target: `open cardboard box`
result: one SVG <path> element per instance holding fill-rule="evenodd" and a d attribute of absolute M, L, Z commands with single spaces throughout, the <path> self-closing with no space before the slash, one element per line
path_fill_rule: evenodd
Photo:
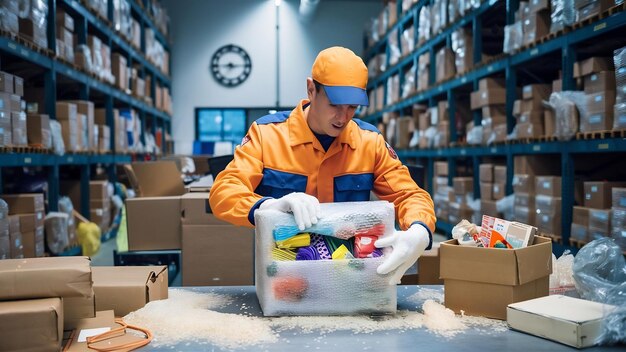
<path fill-rule="evenodd" d="M 505 320 L 507 305 L 513 303 L 549 295 L 549 276 L 552 271 L 552 249 L 551 240 L 545 237 L 535 236 L 532 244 L 526 248 L 512 249 L 486 248 L 460 246 L 456 239 L 446 241 L 441 244 L 440 251 L 440 277 L 444 280 L 445 292 L 445 306 L 458 313 L 462 311 L 469 315 L 476 315 Z"/>
<path fill-rule="evenodd" d="M 108 310 L 114 310 L 116 316 L 124 316 L 129 313 L 143 307 L 150 301 L 159 300 L 168 298 L 168 275 L 167 266 L 121 266 L 115 267 L 99 266 L 92 268 L 93 272 L 94 288 L 97 311 Z"/>

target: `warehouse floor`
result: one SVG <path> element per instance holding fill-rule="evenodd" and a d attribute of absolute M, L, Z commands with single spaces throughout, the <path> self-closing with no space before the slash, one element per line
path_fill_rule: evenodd
<path fill-rule="evenodd" d="M 116 250 L 116 243 L 115 239 L 112 239 L 103 243 L 102 242 L 99 252 L 95 255 L 91 257 L 91 262 L 92 266 L 114 266 L 113 257 L 113 251 Z M 181 285 L 182 279 L 180 274 L 175 278 L 170 286 L 175 287 L 183 286 Z M 447 240 L 446 236 L 441 234 L 435 233 L 434 236 L 434 242 L 441 242 Z"/>

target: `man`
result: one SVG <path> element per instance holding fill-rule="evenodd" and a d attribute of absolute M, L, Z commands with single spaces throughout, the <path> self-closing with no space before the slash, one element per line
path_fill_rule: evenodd
<path fill-rule="evenodd" d="M 394 151 L 375 127 L 352 117 L 359 105 L 369 105 L 366 90 L 368 71 L 361 58 L 348 49 L 340 47 L 331 47 L 320 52 L 312 66 L 312 77 L 306 78 L 308 99 L 303 100 L 292 112 L 282 112 L 262 117 L 254 123 L 236 150 L 234 159 L 216 179 L 210 193 L 210 205 L 215 216 L 236 225 L 254 226 L 254 212 L 258 209 L 274 209 L 292 213 L 301 231 L 318 221 L 320 209 L 318 202 L 368 201 L 372 190 L 381 200 L 393 202 L 401 231 L 397 231 L 391 236 L 377 240 L 376 247 L 393 246 L 393 251 L 377 269 L 379 275 L 397 270 L 391 277 L 390 284 L 399 283 L 403 274 L 431 244 L 435 223 L 434 207 L 430 195 L 415 184 L 406 167 L 402 165 Z"/>

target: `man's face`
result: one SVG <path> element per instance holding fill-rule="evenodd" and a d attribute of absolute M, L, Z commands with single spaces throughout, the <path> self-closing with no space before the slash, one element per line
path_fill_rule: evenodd
<path fill-rule="evenodd" d="M 327 97 L 323 87 L 320 87 L 319 91 L 315 91 L 315 86 L 312 79 L 308 77 L 307 82 L 307 91 L 310 102 L 309 110 L 307 120 L 309 126 L 315 133 L 328 135 L 336 138 L 342 132 L 353 117 L 358 106 L 356 105 L 335 105 L 331 104 Z"/>

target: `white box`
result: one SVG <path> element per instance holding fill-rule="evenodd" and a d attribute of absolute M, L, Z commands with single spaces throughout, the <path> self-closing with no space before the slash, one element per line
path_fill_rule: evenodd
<path fill-rule="evenodd" d="M 511 304 L 507 308 L 507 324 L 513 329 L 521 331 L 578 348 L 588 347 L 596 344 L 596 339 L 602 334 L 603 317 L 617 307 L 594 302 L 560 295 L 553 295 Z"/>
<path fill-rule="evenodd" d="M 255 211 L 255 280 L 257 296 L 265 316 L 298 315 L 333 315 L 382 314 L 395 313 L 397 308 L 397 292 L 396 285 L 388 285 L 392 273 L 382 276 L 375 271 L 392 249 L 384 248 L 382 257 L 351 259 L 290 261 L 273 259 L 272 250 L 275 246 L 275 236 L 280 240 L 297 233 L 306 232 L 345 239 L 358 233 L 375 228 L 385 236 L 391 235 L 395 230 L 394 225 L 395 213 L 393 204 L 385 201 L 321 203 L 321 217 L 317 224 L 299 232 L 292 215 L 274 210 Z M 290 281 L 298 286 L 297 290 L 284 284 Z"/>

